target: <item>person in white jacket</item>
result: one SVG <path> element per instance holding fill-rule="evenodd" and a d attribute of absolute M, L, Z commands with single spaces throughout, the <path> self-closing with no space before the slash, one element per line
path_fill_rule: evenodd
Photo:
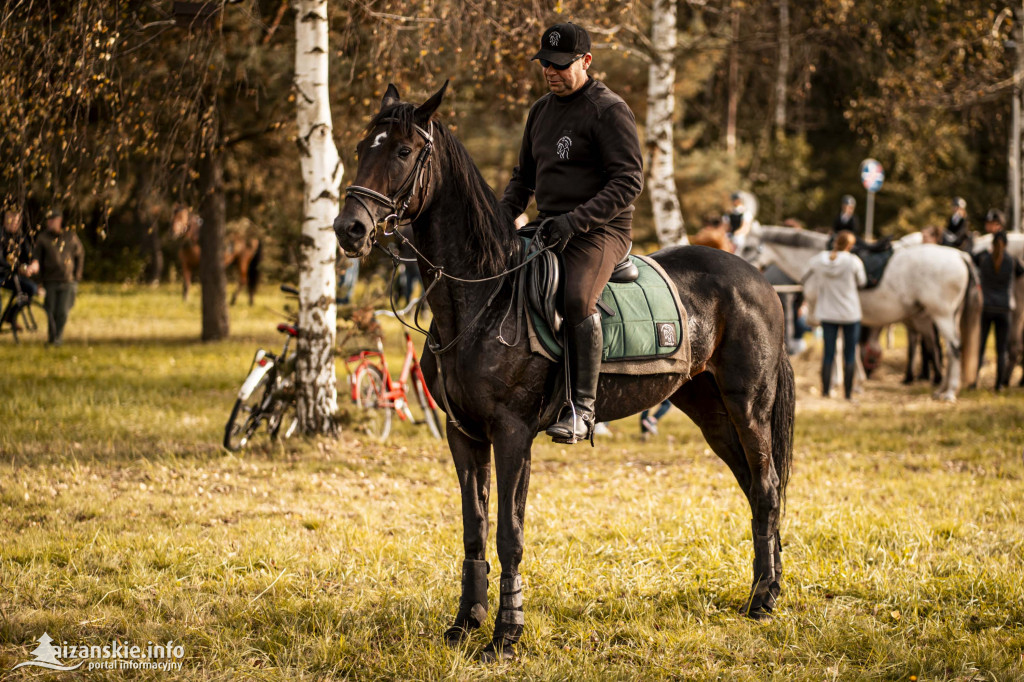
<path fill-rule="evenodd" d="M 852 232 L 843 230 L 838 233 L 832 251 L 823 251 L 813 258 L 808 271 L 804 278 L 804 284 L 808 299 L 814 302 L 814 317 L 822 324 L 824 340 L 824 352 L 822 366 L 822 395 L 828 398 L 831 388 L 831 379 L 838 333 L 842 330 L 844 346 L 844 387 L 846 400 L 851 400 L 855 367 L 856 350 L 860 332 L 861 309 L 858 289 L 866 284 L 866 274 L 862 261 L 850 252 L 857 239 Z"/>

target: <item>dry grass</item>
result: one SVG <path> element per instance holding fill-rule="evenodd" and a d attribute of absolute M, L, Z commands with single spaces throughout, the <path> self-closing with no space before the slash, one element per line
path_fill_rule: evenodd
<path fill-rule="evenodd" d="M 899 387 L 895 356 L 856 407 L 815 397 L 816 353 L 796 360 L 799 397 L 795 463 L 784 530 L 785 590 L 777 618 L 756 625 L 736 615 L 750 578 L 749 512 L 731 476 L 679 411 L 668 414 L 656 439 L 640 442 L 635 418 L 612 424 L 615 435 L 593 449 L 536 442 L 524 563 L 528 628 L 522 660 L 493 668 L 475 663 L 489 632 L 481 632 L 461 652 L 443 648 L 439 636 L 456 608 L 462 535 L 456 480 L 444 446 L 405 428 L 385 446 L 347 434 L 336 440 L 295 441 L 234 456 L 218 448 L 224 420 L 257 343 L 276 344 L 271 314 L 259 308 L 233 311 L 233 341 L 198 344 L 197 301 L 183 307 L 171 289 L 88 288 L 70 317 L 67 346 L 57 349 L 0 340 L 5 410 L 0 443 L 0 672 L 28 659 L 42 631 L 69 643 L 176 641 L 186 650 L 181 673 L 131 673 L 144 678 L 223 679 L 798 679 L 1024 679 L 1024 550 L 1021 495 L 1024 391 L 967 393 L 956 406 L 932 402 L 927 387 Z M 124 672 L 78 672 L 93 679 L 123 679 Z M 398 351 L 398 330 L 389 326 L 391 347 Z"/>

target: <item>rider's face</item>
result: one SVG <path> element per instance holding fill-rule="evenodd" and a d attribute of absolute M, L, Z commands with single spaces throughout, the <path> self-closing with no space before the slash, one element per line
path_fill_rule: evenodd
<path fill-rule="evenodd" d="M 580 89 L 587 81 L 587 72 L 592 60 L 592 55 L 588 53 L 564 69 L 560 70 L 551 65 L 542 68 L 546 81 L 551 92 L 558 96 L 564 97 Z"/>

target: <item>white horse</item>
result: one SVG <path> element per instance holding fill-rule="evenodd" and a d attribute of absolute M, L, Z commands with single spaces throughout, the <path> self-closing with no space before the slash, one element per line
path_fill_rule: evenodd
<path fill-rule="evenodd" d="M 1010 373 L 1019 362 L 1024 370 L 1024 320 L 1024 278 L 1018 278 L 1015 283 L 1015 299 L 1017 304 L 1012 314 L 1008 348 Z M 1024 263 L 1024 233 L 1012 232 L 1007 234 L 1007 253 Z M 894 248 L 902 248 L 907 246 L 920 245 L 923 241 L 921 232 L 913 232 L 893 242 Z M 991 249 L 992 234 L 984 234 L 974 238 L 972 248 L 973 255 Z M 1024 371 L 1019 384 L 1024 387 Z"/>
<path fill-rule="evenodd" d="M 895 249 L 878 286 L 860 291 L 863 326 L 880 328 L 893 323 L 904 322 L 918 327 L 923 324 L 934 325 L 947 344 L 949 360 L 943 383 L 935 397 L 954 401 L 961 385 L 961 372 L 966 383 L 972 384 L 976 379 L 978 353 L 977 348 L 981 303 L 977 285 L 977 274 L 969 256 L 955 249 L 931 244 L 921 244 Z M 803 281 L 812 257 L 826 248 L 828 235 L 799 229 L 771 226 L 756 226 L 749 235 L 743 256 L 763 268 L 773 263 L 794 280 Z M 813 310 L 813 285 L 805 290 L 809 308 Z"/>

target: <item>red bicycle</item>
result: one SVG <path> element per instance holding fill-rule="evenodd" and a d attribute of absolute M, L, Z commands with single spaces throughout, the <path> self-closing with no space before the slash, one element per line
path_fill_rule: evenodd
<path fill-rule="evenodd" d="M 377 336 L 377 349 L 361 349 L 345 359 L 352 400 L 362 411 L 363 425 L 367 433 L 383 441 L 390 435 L 394 413 L 401 420 L 416 424 L 425 422 L 434 438 L 441 439 L 442 433 L 436 404 L 427 387 L 410 334 L 405 332 L 406 350 L 402 370 L 397 380 L 391 376 L 384 353 L 381 337 Z M 410 410 L 407 389 L 411 383 L 417 401 L 423 415 L 423 421 L 419 422 Z"/>

